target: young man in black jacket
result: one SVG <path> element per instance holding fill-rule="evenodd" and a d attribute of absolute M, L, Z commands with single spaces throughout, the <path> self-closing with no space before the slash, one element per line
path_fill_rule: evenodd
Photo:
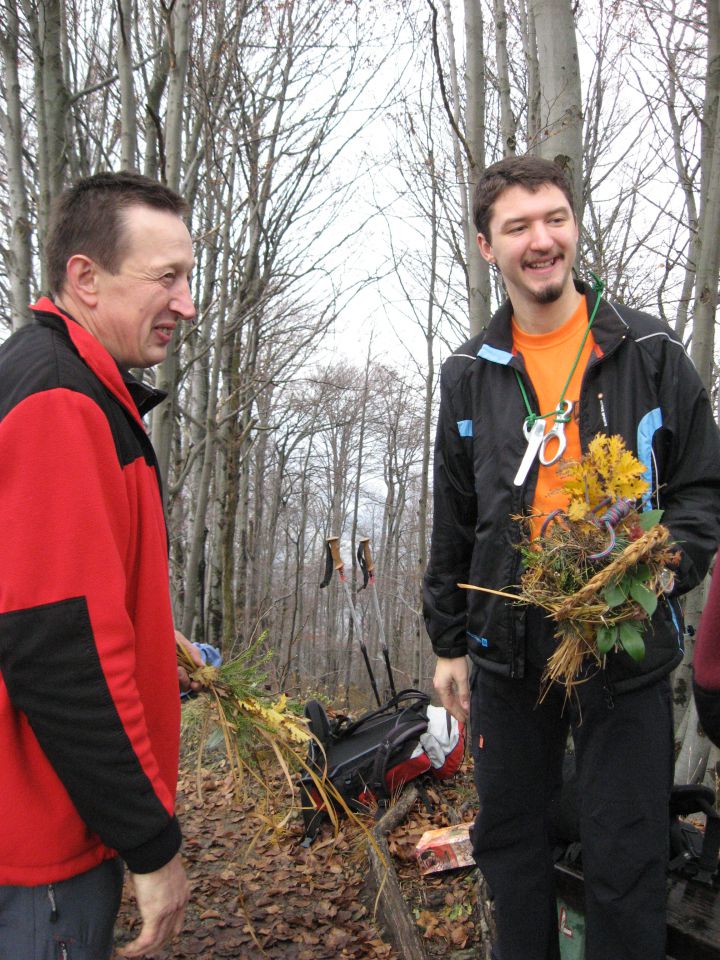
<path fill-rule="evenodd" d="M 425 585 L 425 621 L 438 659 L 434 682 L 445 706 L 461 720 L 469 713 L 480 807 L 473 833 L 474 855 L 495 896 L 499 960 L 558 960 L 559 950 L 548 815 L 559 787 L 568 729 L 574 738 L 581 810 L 588 960 L 665 960 L 665 902 L 669 797 L 673 772 L 673 729 L 669 674 L 682 658 L 683 630 L 677 596 L 700 581 L 720 538 L 720 440 L 706 393 L 682 346 L 667 326 L 649 316 L 607 301 L 572 277 L 579 232 L 570 187 L 561 169 L 547 161 L 525 157 L 506 159 L 488 169 L 476 189 L 474 212 L 481 255 L 500 270 L 509 297 L 487 328 L 444 362 L 435 457 L 433 537 Z M 501 590 L 520 580 L 521 515 L 544 515 L 564 505 L 557 472 L 564 460 L 577 460 L 597 434 L 618 435 L 642 462 L 679 551 L 674 590 L 662 599 L 648 628 L 645 659 L 638 664 L 622 651 L 610 653 L 605 669 L 590 674 L 567 703 L 562 689 L 553 687 L 539 703 L 540 679 L 555 642 L 553 626 L 538 608 L 525 609 L 491 593 L 466 592 L 457 586 L 461 581 Z M 523 429 L 527 417 L 547 410 L 560 411 L 563 442 L 545 448 L 542 463 Z M 470 681 L 466 654 L 474 664 Z"/>

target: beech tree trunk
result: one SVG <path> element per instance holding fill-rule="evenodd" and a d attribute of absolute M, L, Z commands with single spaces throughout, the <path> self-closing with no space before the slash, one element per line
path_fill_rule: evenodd
<path fill-rule="evenodd" d="M 164 132 L 165 153 L 161 160 L 160 178 L 172 189 L 180 192 L 182 161 L 182 139 L 186 75 L 189 53 L 190 13 L 190 0 L 178 0 L 164 10 L 168 41 L 169 71 L 166 117 Z M 169 478 L 170 467 L 173 431 L 176 417 L 176 392 L 179 362 L 177 348 L 169 350 L 165 359 L 158 367 L 156 373 L 156 386 L 168 393 L 168 400 L 154 411 L 152 422 L 152 438 L 162 477 Z"/>
<path fill-rule="evenodd" d="M 705 98 L 702 124 L 701 191 L 698 232 L 693 329 L 691 355 L 705 386 L 710 390 L 712 383 L 715 327 L 720 269 L 720 149 L 720 140 L 718 119 L 720 98 L 720 0 L 708 0 L 708 49 Z"/>
<path fill-rule="evenodd" d="M 507 16 L 505 0 L 494 0 L 495 42 L 498 90 L 500 105 L 500 124 L 503 156 L 511 156 L 515 154 L 517 145 L 517 122 L 512 109 L 509 61 L 507 42 Z"/>
<path fill-rule="evenodd" d="M 132 170 L 137 169 L 137 108 L 134 89 L 132 54 L 132 26 L 134 17 L 133 0 L 116 0 L 118 16 L 117 20 L 118 30 L 117 62 L 120 87 L 121 113 L 121 162 L 123 169 Z"/>
<path fill-rule="evenodd" d="M 6 104 L 0 107 L 0 130 L 3 134 L 8 187 L 9 216 L 11 232 L 6 264 L 11 286 L 11 322 L 13 331 L 30 321 L 31 282 L 32 274 L 31 229 L 26 180 L 23 164 L 23 150 L 24 136 L 21 106 L 21 91 L 18 70 L 19 46 L 19 24 L 16 0 L 6 0 L 3 19 L 0 23 L 0 47 L 3 63 L 3 85 Z"/>
<path fill-rule="evenodd" d="M 540 86 L 540 115 L 541 133 L 535 149 L 540 156 L 555 161 L 564 169 L 572 186 L 578 222 L 582 222 L 583 204 L 582 173 L 582 97 L 574 17 L 570 0 L 529 0 L 536 38 Z"/>
<path fill-rule="evenodd" d="M 488 324 L 491 314 L 491 296 L 489 266 L 480 255 L 476 240 L 476 231 L 472 216 L 472 197 L 479 178 L 485 169 L 486 125 L 485 115 L 486 111 L 485 91 L 486 75 L 484 48 L 484 25 L 480 0 L 464 0 L 466 47 L 466 135 L 471 155 L 468 161 L 468 195 L 462 208 L 467 211 L 465 223 L 468 272 L 469 300 L 469 332 L 472 337 Z"/>

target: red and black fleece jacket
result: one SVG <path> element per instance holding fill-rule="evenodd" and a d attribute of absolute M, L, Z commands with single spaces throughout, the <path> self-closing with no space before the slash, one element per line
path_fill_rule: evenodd
<path fill-rule="evenodd" d="M 166 531 L 156 459 L 139 412 L 162 397 L 123 374 L 107 350 L 89 333 L 44 297 L 34 306 L 35 322 L 12 335 L 0 348 L 0 740 L 0 884 L 38 885 L 78 875 L 118 852 L 133 872 L 148 873 L 166 864 L 178 850 L 182 839 L 174 811 L 179 745 L 179 701 L 174 636 L 169 593 Z"/>
<path fill-rule="evenodd" d="M 707 735 L 716 745 L 720 746 L 720 554 L 716 559 L 708 596 L 699 624 L 695 645 L 693 660 L 693 676 L 694 694 L 700 722 Z"/>

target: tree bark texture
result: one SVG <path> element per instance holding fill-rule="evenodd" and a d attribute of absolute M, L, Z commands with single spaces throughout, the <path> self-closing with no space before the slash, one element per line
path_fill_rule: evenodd
<path fill-rule="evenodd" d="M 715 323 L 718 298 L 718 285 L 720 270 L 720 176 L 720 141 L 718 117 L 720 98 L 720 0 L 708 0 L 708 50 L 704 109 L 703 113 L 701 191 L 698 231 L 692 346 L 691 355 L 706 388 L 711 389 L 713 368 Z"/>
<path fill-rule="evenodd" d="M 582 181 L 582 98 L 574 17 L 570 0 L 529 0 L 536 38 L 540 86 L 540 135 L 536 147 L 537 154 L 557 163 L 564 169 L 572 186 L 578 220 L 582 221 L 583 200 Z"/>

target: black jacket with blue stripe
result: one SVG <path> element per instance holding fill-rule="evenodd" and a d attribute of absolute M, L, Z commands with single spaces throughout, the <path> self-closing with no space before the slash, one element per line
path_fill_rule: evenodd
<path fill-rule="evenodd" d="M 510 302 L 506 302 L 491 320 L 490 325 L 444 362 L 441 377 L 441 399 L 434 460 L 434 514 L 430 559 L 424 582 L 424 616 L 435 654 L 448 658 L 468 654 L 480 667 L 509 676 L 522 676 L 525 668 L 525 608 L 489 593 L 459 589 L 461 581 L 503 591 L 520 581 L 521 555 L 517 547 L 523 533 L 520 517 L 530 512 L 537 478 L 537 459 L 520 487 L 513 482 L 527 445 L 522 428 L 526 410 L 515 372 L 519 372 L 536 410 L 537 401 L 520 353 L 513 353 Z M 643 313 L 602 300 L 592 327 L 596 347 L 583 376 L 577 415 L 582 451 L 598 433 L 622 435 L 627 446 L 644 464 L 665 522 L 682 551 L 673 596 L 662 600 L 647 630 L 645 659 L 638 663 L 619 650 L 607 659 L 608 679 L 617 692 L 646 684 L 670 672 L 682 659 L 682 620 L 676 597 L 701 581 L 720 540 L 720 437 L 707 394 L 683 347 L 667 325 Z M 597 296 L 587 286 L 577 283 L 591 313 Z"/>

